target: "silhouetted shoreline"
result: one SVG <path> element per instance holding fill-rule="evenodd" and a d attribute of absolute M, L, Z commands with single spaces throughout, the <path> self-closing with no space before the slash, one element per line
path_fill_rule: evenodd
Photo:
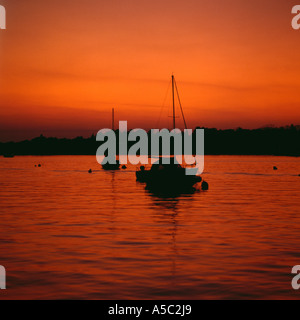
<path fill-rule="evenodd" d="M 258 129 L 241 129 L 243 128 L 222 130 L 213 128 L 200 128 L 205 130 L 205 155 L 265 155 L 288 156 L 300 157 L 300 125 L 296 126 L 292 125 L 278 128 L 269 127 Z M 0 155 L 11 154 L 16 155 L 95 155 L 97 150 L 101 143 L 96 141 L 95 134 L 88 138 L 79 137 L 72 139 L 49 137 L 49 138 L 42 136 L 33 139 L 19 142 L 0 142 Z M 136 142 L 128 143 L 128 148 Z M 150 139 L 149 141 L 149 149 L 150 147 Z"/>

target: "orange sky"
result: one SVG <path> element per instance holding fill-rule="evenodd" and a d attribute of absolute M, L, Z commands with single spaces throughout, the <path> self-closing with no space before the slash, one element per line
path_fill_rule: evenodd
<path fill-rule="evenodd" d="M 271 124 L 277 125 L 300 124 L 300 31 L 291 29 L 292 7 L 300 2 L 287 0 L 174 0 L 87 0 L 83 1 L 75 0 L 0 0 L 7 10 L 7 30 L 0 30 L 0 141 L 30 138 L 40 134 L 71 137 L 90 134 L 110 125 L 111 108 L 116 107 L 116 120 L 128 120 L 130 127 L 152 128 L 169 126 L 170 91 L 159 122 L 159 118 L 172 72 L 176 77 L 189 128 L 201 125 L 210 127 L 227 128 L 241 127 L 253 128 Z"/>

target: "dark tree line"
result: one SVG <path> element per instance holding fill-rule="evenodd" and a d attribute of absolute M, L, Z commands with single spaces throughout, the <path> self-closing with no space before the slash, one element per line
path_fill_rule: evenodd
<path fill-rule="evenodd" d="M 213 128 L 205 128 L 205 155 L 270 155 L 293 156 L 300 156 L 300 126 L 289 126 L 277 128 L 271 127 L 250 130 L 241 128 L 235 129 L 221 130 Z M 95 155 L 97 150 L 101 143 L 96 141 L 95 134 L 88 138 L 79 137 L 72 139 L 60 139 L 52 137 L 47 138 L 42 135 L 34 139 L 17 142 L 12 142 L 0 143 L 0 155 L 5 155 L 9 154 L 18 155 Z M 128 149 L 129 147 L 136 142 L 128 143 Z M 150 131 L 148 134 L 150 143 Z M 118 131 L 116 131 L 117 136 L 118 138 Z"/>

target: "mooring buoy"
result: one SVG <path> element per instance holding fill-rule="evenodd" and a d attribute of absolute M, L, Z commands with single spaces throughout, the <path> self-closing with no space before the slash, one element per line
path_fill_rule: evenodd
<path fill-rule="evenodd" d="M 202 184 L 201 185 L 202 190 L 207 191 L 209 188 L 209 184 L 205 181 L 203 180 Z"/>

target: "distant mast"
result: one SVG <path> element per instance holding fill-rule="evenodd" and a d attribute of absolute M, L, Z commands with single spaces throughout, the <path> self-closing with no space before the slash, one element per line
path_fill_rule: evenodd
<path fill-rule="evenodd" d="M 114 132 L 114 108 L 112 108 L 112 129 Z"/>
<path fill-rule="evenodd" d="M 175 89 L 174 91 L 175 87 L 174 89 L 175 81 L 173 73 L 172 76 L 172 91 L 173 107 L 173 129 L 177 128 L 176 127 L 175 116 Z"/>
<path fill-rule="evenodd" d="M 185 128 L 186 129 L 187 129 L 187 125 L 183 110 L 181 103 L 181 102 L 177 86 L 174 75 L 172 73 L 172 90 L 173 108 L 173 129 L 176 129 L 176 124 L 175 103 L 175 91 L 176 89 L 176 93 L 182 116 Z"/>

